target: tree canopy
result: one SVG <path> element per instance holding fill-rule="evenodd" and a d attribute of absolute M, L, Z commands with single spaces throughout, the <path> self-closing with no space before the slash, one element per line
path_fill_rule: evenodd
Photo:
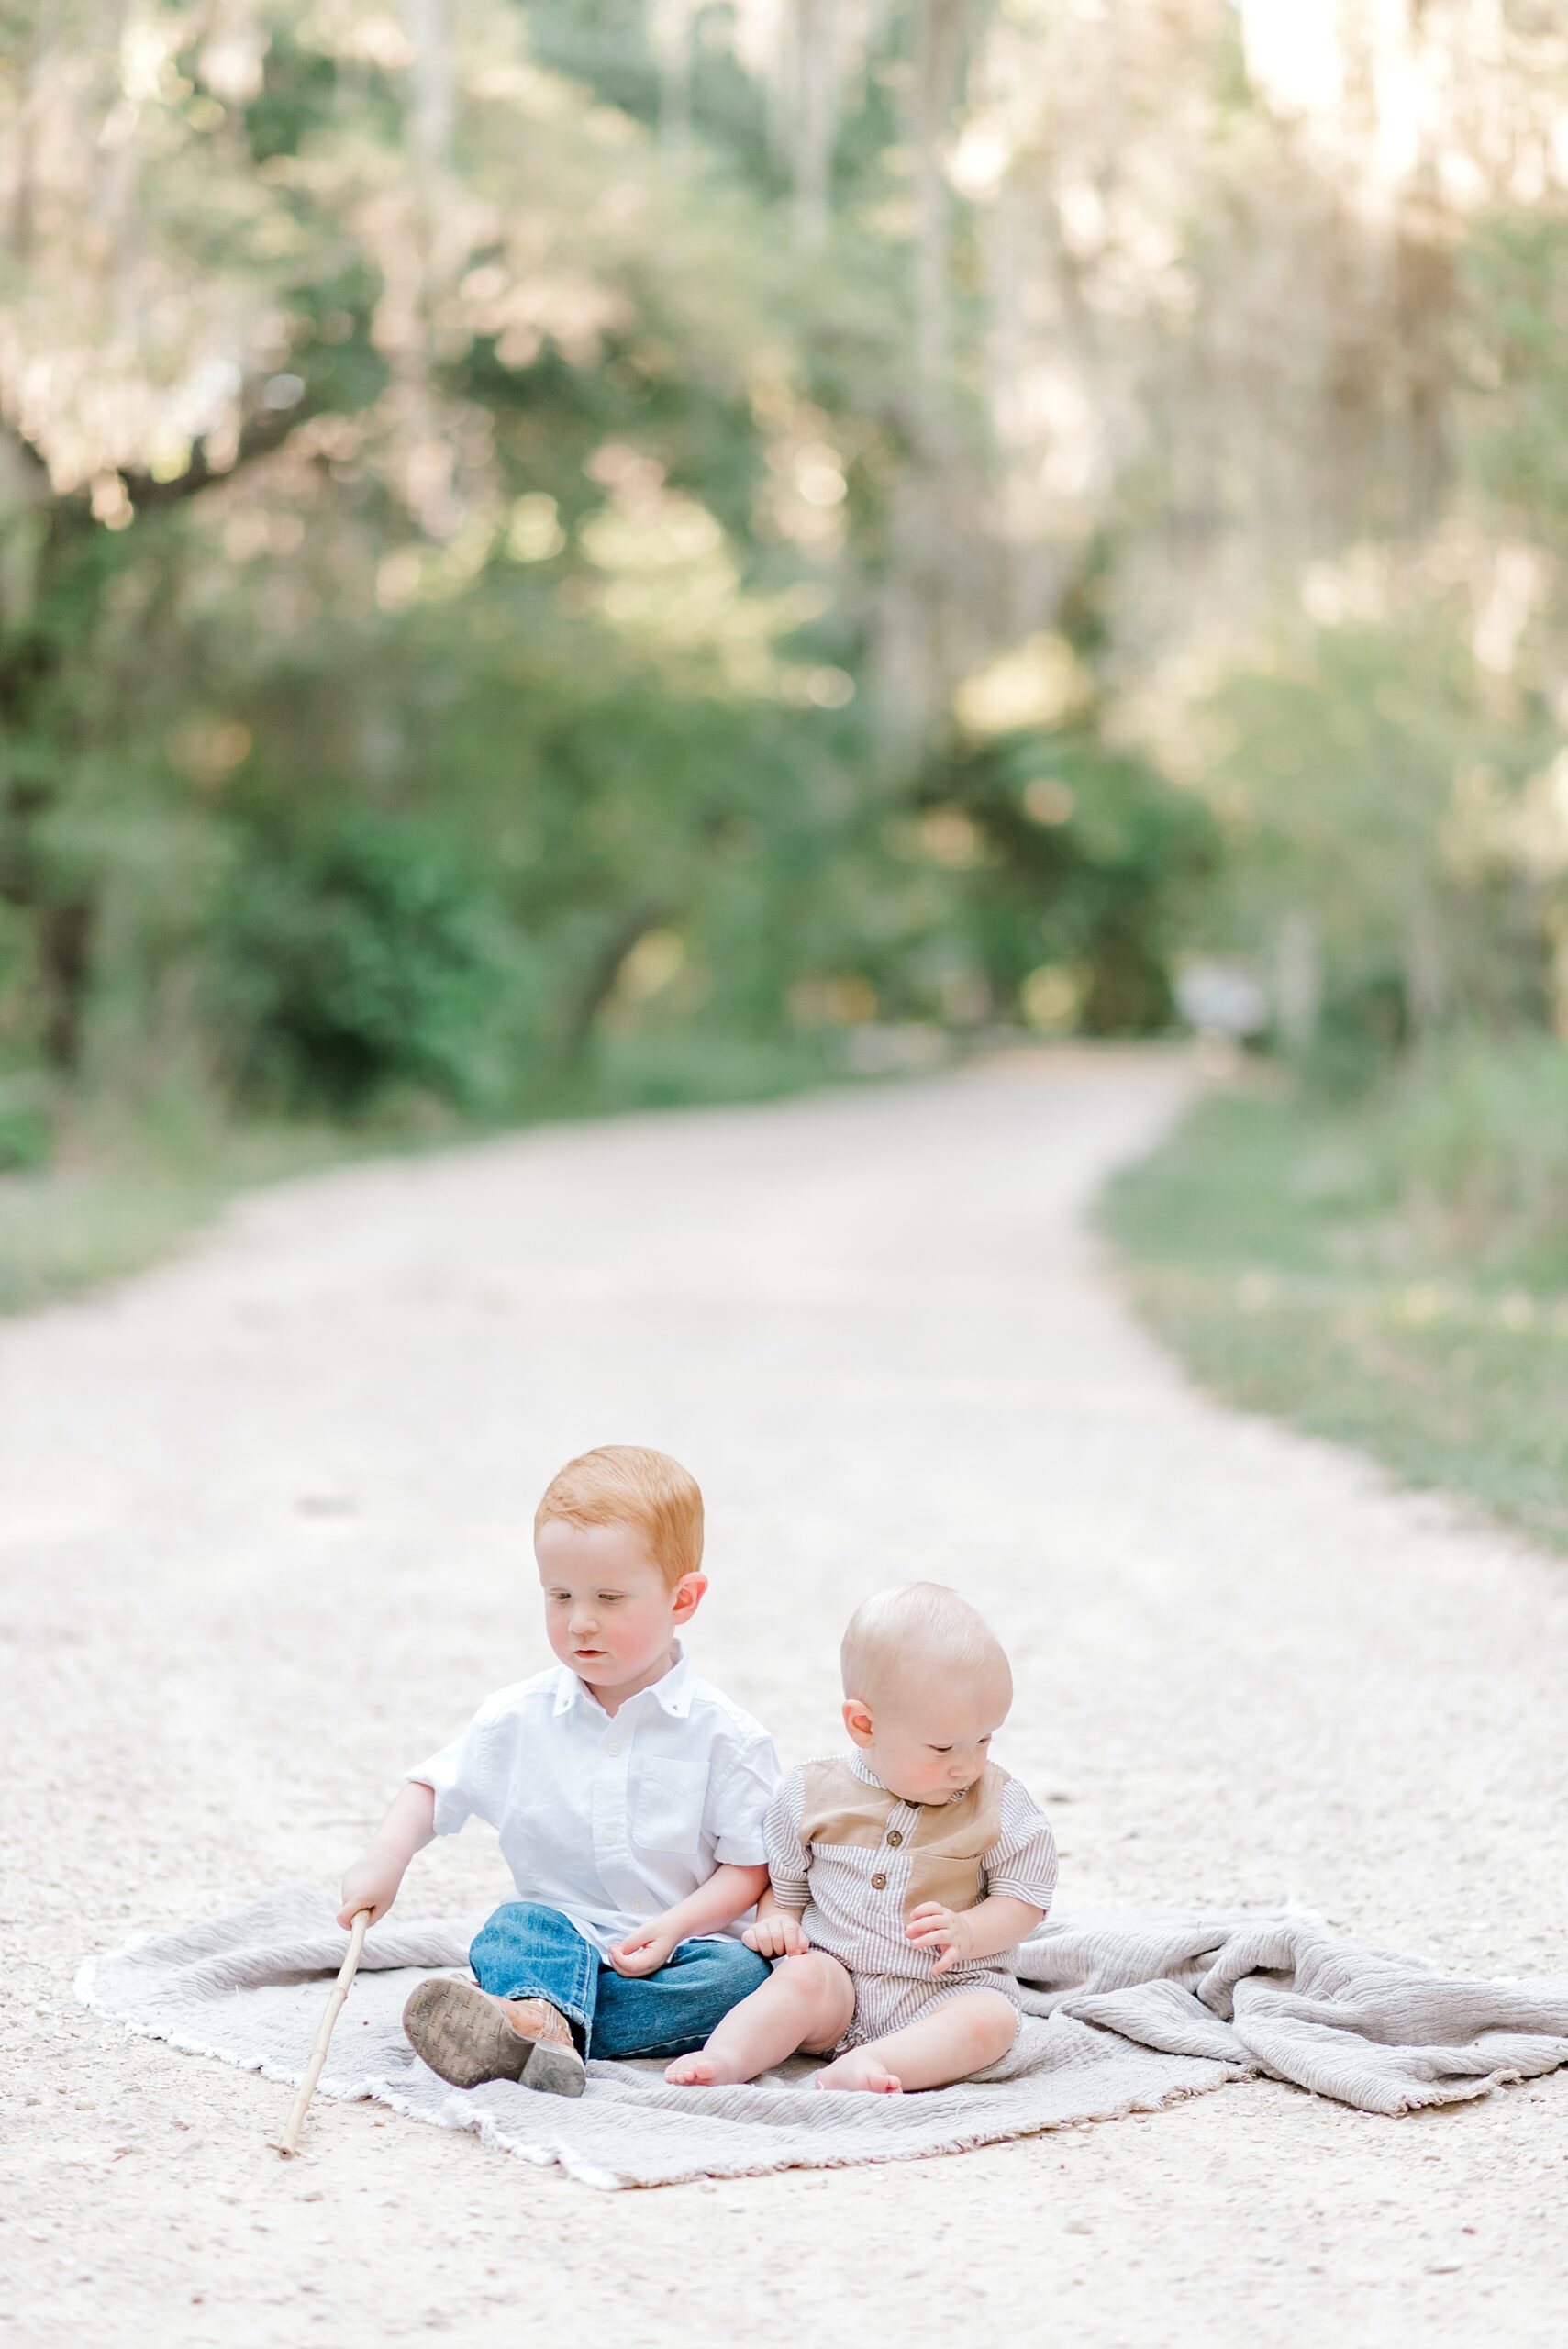
<path fill-rule="evenodd" d="M 1561 779 L 1562 295 L 1568 41 L 1528 0 L 1306 13 L 1284 0 L 10 0 L 0 98 L 0 1064 L 65 1091 L 190 1083 L 232 1097 L 352 1108 L 403 1092 L 509 1115 L 622 1050 L 656 1083 L 761 1082 L 782 1052 L 896 1057 L 948 1028 L 1159 1029 L 1184 952 L 1240 954 L 1273 977 L 1276 1027 L 1338 1027 L 1377 1052 L 1445 1020 L 1563 1019 L 1568 795 Z"/>

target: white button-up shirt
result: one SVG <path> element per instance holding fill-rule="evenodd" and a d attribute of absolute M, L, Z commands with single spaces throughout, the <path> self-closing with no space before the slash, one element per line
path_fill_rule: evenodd
<path fill-rule="evenodd" d="M 519 1899 L 556 1908 L 602 1953 L 632 1928 L 690 1895 L 722 1864 L 762 1865 L 766 1858 L 762 1822 L 782 1776 L 773 1740 L 758 1722 L 696 1675 L 678 1647 L 672 1670 L 609 1715 L 573 1671 L 560 1665 L 490 1696 L 458 1740 L 406 1775 L 433 1788 L 435 1831 L 455 1833 L 472 1814 L 495 1827 Z"/>

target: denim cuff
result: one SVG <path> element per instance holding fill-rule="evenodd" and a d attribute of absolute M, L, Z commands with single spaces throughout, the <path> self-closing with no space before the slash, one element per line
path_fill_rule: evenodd
<path fill-rule="evenodd" d="M 512 2001 L 538 1997 L 566 2017 L 582 2049 L 585 2049 L 596 2001 L 600 1965 L 597 1952 L 566 1918 L 540 1904 L 506 1903 L 488 1919 L 470 1947 L 470 1965 L 479 1987 L 488 1994 Z"/>
<path fill-rule="evenodd" d="M 514 1976 L 509 1975 L 480 1984 L 492 1995 L 511 2001 L 539 1998 L 567 2018 L 581 2054 L 586 2054 L 590 2011 L 586 2004 L 563 1997 L 559 1981 L 551 1978 L 548 1971 L 539 1974 L 524 1967 Z"/>

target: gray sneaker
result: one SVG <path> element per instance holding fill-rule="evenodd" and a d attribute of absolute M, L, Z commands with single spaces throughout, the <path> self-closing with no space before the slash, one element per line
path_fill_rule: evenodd
<path fill-rule="evenodd" d="M 407 2037 L 419 2057 L 450 2084 L 465 2089 L 493 2079 L 512 2079 L 540 2092 L 569 2097 L 584 2094 L 586 2071 L 565 2017 L 541 1998 L 505 2002 L 462 1980 L 439 1976 L 417 1985 L 405 2006 L 402 2021 Z"/>

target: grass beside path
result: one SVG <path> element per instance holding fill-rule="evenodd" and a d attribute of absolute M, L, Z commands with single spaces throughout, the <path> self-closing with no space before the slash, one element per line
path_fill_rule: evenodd
<path fill-rule="evenodd" d="M 541 1120 L 771 1097 L 851 1075 L 812 1041 L 771 1046 L 697 1034 L 658 1041 L 609 1039 L 570 1080 L 538 1091 L 527 1118 L 482 1123 L 421 1097 L 390 1107 L 361 1121 L 228 1120 L 193 1098 L 176 1096 L 133 1115 L 100 1109 L 79 1112 L 48 1167 L 0 1174 L 0 1316 L 32 1309 L 139 1270 L 170 1252 L 241 1192 L 354 1159 L 449 1146 Z"/>
<path fill-rule="evenodd" d="M 1206 1097 L 1155 1155 L 1115 1178 L 1102 1203 L 1101 1222 L 1119 1249 L 1141 1311 L 1204 1383 L 1229 1400 L 1366 1450 L 1414 1484 L 1455 1488 L 1556 1546 L 1568 1550 L 1568 1289 L 1542 1274 L 1538 1255 L 1461 1247 L 1408 1212 L 1383 1179 L 1366 1112 L 1313 1110 L 1284 1092 L 1250 1091 Z"/>
<path fill-rule="evenodd" d="M 108 1125 L 74 1138 L 60 1163 L 47 1169 L 0 1174 L 0 1314 L 25 1311 L 134 1271 L 169 1252 L 239 1192 L 334 1163 L 350 1153 L 353 1144 L 331 1127 L 220 1127 L 197 1137 Z"/>

